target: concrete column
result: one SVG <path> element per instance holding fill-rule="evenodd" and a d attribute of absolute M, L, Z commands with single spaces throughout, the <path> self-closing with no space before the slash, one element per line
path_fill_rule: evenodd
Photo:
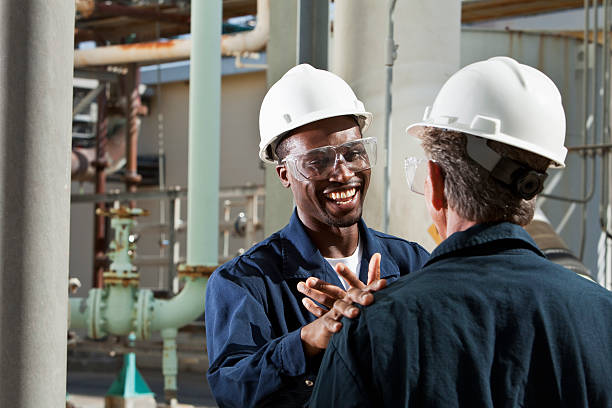
<path fill-rule="evenodd" d="M 298 20 L 299 0 L 270 0 L 270 37 L 267 47 L 267 82 L 269 87 L 281 78 L 283 74 L 296 64 L 298 60 L 297 52 Z M 265 185 L 264 234 L 267 236 L 281 228 L 288 223 L 293 207 L 293 200 L 290 190 L 283 188 L 276 174 L 275 166 L 266 164 L 265 171 Z"/>
<path fill-rule="evenodd" d="M 319 69 L 327 69 L 328 64 L 329 2 L 325 0 L 270 0 L 270 37 L 267 47 L 267 77 L 268 87 L 272 86 L 278 80 L 291 68 L 300 63 L 308 63 Z M 264 232 L 266 236 L 278 230 L 287 224 L 294 207 L 291 191 L 282 187 L 276 173 L 275 166 L 266 164 L 265 171 L 265 188 L 266 194 L 264 212 Z"/>
<path fill-rule="evenodd" d="M 431 223 L 422 197 L 410 192 L 406 185 L 402 161 L 406 156 L 423 154 L 416 140 L 407 137 L 404 130 L 408 124 L 421 119 L 426 106 L 431 104 L 439 89 L 448 77 L 459 68 L 459 48 L 461 3 L 455 0 L 433 1 L 398 1 L 394 11 L 395 41 L 399 46 L 393 70 L 393 102 L 390 140 L 393 147 L 391 156 L 390 203 L 390 233 L 423 243 L 429 249 L 433 249 L 434 243 L 427 230 Z M 336 0 L 333 39 L 333 56 L 330 66 L 331 70 L 346 80 L 374 117 L 372 125 L 365 135 L 377 137 L 379 145 L 378 164 L 373 172 L 364 210 L 364 216 L 369 226 L 379 229 L 383 229 L 384 175 L 385 148 L 384 144 L 385 110 L 385 57 L 388 11 L 388 1 L 356 0 Z"/>
<path fill-rule="evenodd" d="M 59 407 L 65 405 L 69 227 L 70 207 L 70 163 L 73 39 L 75 1 L 53 0 L 5 0 L 0 3 L 1 36 L 0 44 L 0 161 L 2 168 L 0 175 L 0 261 L 0 364 L 3 374 L 0 378 L 0 407 Z"/>
<path fill-rule="evenodd" d="M 220 52 L 222 0 L 192 1 L 191 19 L 192 46 L 190 68 L 188 190 L 187 266 L 212 266 L 218 264 L 219 170 L 220 135 L 220 111 L 221 67 Z"/>

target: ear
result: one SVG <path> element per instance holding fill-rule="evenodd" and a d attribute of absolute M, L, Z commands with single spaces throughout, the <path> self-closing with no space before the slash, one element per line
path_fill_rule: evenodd
<path fill-rule="evenodd" d="M 434 209 L 438 211 L 446 208 L 446 200 L 444 190 L 444 176 L 442 170 L 438 164 L 432 161 L 428 161 L 428 177 L 430 181 L 431 185 L 431 204 Z"/>
<path fill-rule="evenodd" d="M 286 166 L 284 165 L 277 165 L 276 167 L 276 171 L 281 183 L 285 188 L 289 188 L 291 185 L 289 178 L 288 170 Z"/>

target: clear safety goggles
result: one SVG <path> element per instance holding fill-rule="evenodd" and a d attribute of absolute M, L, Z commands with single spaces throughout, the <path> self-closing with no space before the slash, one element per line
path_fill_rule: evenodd
<path fill-rule="evenodd" d="M 369 169 L 376 164 L 376 159 L 377 147 L 375 138 L 371 137 L 348 142 L 337 146 L 326 146 L 310 150 L 306 152 L 287 156 L 283 161 L 288 166 L 294 177 L 302 181 L 309 180 L 320 180 L 327 179 L 332 173 L 337 165 L 342 165 L 351 172 L 355 173 Z"/>
<path fill-rule="evenodd" d="M 428 171 L 428 162 L 431 160 L 420 158 L 413 157 L 405 158 L 404 164 L 404 168 L 407 182 L 410 188 L 410 190 L 418 194 L 424 195 L 424 186 Z"/>

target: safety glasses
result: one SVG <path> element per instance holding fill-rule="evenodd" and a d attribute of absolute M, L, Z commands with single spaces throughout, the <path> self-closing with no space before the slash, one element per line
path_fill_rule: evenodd
<path fill-rule="evenodd" d="M 404 165 L 405 173 L 407 181 L 411 191 L 419 194 L 424 195 L 424 189 L 425 181 L 427 176 L 428 168 L 428 164 L 429 160 L 428 159 L 409 157 L 405 158 Z"/>
<path fill-rule="evenodd" d="M 320 180 L 327 179 L 332 173 L 337 165 L 342 165 L 351 172 L 355 173 L 369 169 L 376 164 L 376 139 L 372 137 L 348 142 L 337 146 L 326 146 L 310 150 L 306 152 L 287 156 L 282 162 L 288 166 L 294 177 L 301 181 L 310 180 Z"/>

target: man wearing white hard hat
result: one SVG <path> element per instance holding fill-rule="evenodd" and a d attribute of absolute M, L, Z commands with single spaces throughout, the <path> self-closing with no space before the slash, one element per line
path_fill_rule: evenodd
<path fill-rule="evenodd" d="M 333 308 L 334 301 L 344 295 L 349 288 L 376 289 L 422 266 L 429 254 L 419 245 L 369 229 L 361 218 L 363 202 L 369 185 L 371 168 L 376 162 L 376 140 L 362 137 L 372 116 L 342 79 L 332 73 L 303 64 L 293 68 L 271 87 L 263 101 L 260 112 L 260 158 L 266 162 L 275 163 L 280 182 L 292 191 L 296 208 L 287 226 L 214 272 L 207 286 L 206 303 L 207 344 L 210 364 L 207 379 L 220 406 L 301 406 L 309 399 L 322 355 L 332 334 L 340 329 L 342 314 Z M 371 293 L 363 302 L 372 302 Z"/>
<path fill-rule="evenodd" d="M 536 195 L 541 191 L 548 166 L 564 167 L 565 118 L 560 95 L 553 82 L 540 71 L 503 56 L 470 64 L 453 75 L 441 89 L 423 121 L 409 126 L 408 133 L 421 139 L 427 160 L 407 159 L 405 166 L 410 189 L 424 195 L 429 212 L 443 240 L 433 253 L 423 269 L 405 277 L 374 295 L 375 303 L 362 309 L 358 318 L 346 322 L 329 343 L 311 401 L 311 407 L 608 407 L 612 406 L 612 292 L 546 259 L 523 227 L 533 218 Z"/>

